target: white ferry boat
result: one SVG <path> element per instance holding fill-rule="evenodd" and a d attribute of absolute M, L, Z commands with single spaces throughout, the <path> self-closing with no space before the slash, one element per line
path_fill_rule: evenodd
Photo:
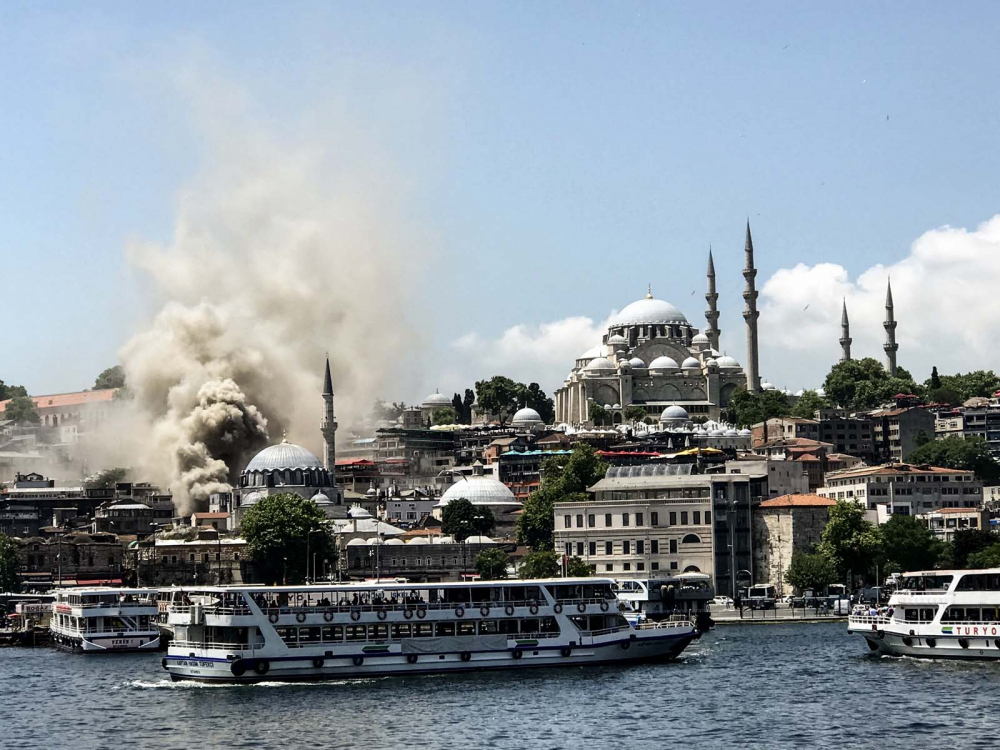
<path fill-rule="evenodd" d="M 634 625 L 649 621 L 657 622 L 678 617 L 695 622 L 701 630 L 707 630 L 712 625 L 708 607 L 714 597 L 710 575 L 692 572 L 644 579 L 615 579 L 612 588 L 622 605 L 622 611 L 627 620 Z"/>
<path fill-rule="evenodd" d="M 52 606 L 50 630 L 53 643 L 61 648 L 82 652 L 102 652 L 148 650 L 156 650 L 161 642 L 156 622 L 157 608 L 157 589 L 107 588 L 73 588 L 58 591 Z"/>
<path fill-rule="evenodd" d="M 871 650 L 890 655 L 932 658 L 1000 659 L 1000 568 L 976 570 L 941 570 L 905 573 L 900 577 L 898 588 L 889 600 L 887 608 L 871 610 L 860 604 L 848 618 L 848 631 L 862 635 Z"/>
<path fill-rule="evenodd" d="M 161 664 L 174 679 L 228 682 L 253 682 L 267 680 L 307 680 L 515 668 L 664 661 L 676 658 L 699 633 L 690 620 L 660 622 L 633 628 L 621 614 L 609 580 L 590 578 L 459 583 L 314 585 L 295 587 L 204 587 L 185 589 L 188 604 L 171 603 L 167 614 L 175 635 Z"/>

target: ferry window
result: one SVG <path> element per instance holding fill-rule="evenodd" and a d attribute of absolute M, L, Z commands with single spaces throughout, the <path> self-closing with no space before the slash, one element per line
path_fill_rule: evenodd
<path fill-rule="evenodd" d="M 388 638 L 388 625 L 384 624 L 373 624 L 368 626 L 368 636 L 369 640 L 384 640 Z"/>
<path fill-rule="evenodd" d="M 935 613 L 935 609 L 920 609 L 920 620 L 924 622 L 929 622 L 933 621 Z"/>
<path fill-rule="evenodd" d="M 518 631 L 518 621 L 510 619 L 499 620 L 499 632 L 502 634 L 516 634 Z"/>
<path fill-rule="evenodd" d="M 608 513 L 606 514 L 605 515 L 605 527 L 611 528 L 612 524 L 612 514 Z"/>
<path fill-rule="evenodd" d="M 605 541 L 605 555 L 613 555 L 613 541 Z"/>
<path fill-rule="evenodd" d="M 551 617 L 545 617 L 540 619 L 539 632 L 546 633 L 558 633 L 560 632 L 558 624 L 555 618 Z"/>
<path fill-rule="evenodd" d="M 438 637 L 455 635 L 455 622 L 438 622 L 436 625 L 436 634 Z"/>
<path fill-rule="evenodd" d="M 982 610 L 982 620 L 986 622 L 995 622 L 1000 620 L 1000 607 L 993 606 L 995 607 L 984 607 Z"/>
<path fill-rule="evenodd" d="M 434 633 L 434 628 L 432 623 L 416 623 L 413 627 L 413 637 L 432 637 Z"/>
<path fill-rule="evenodd" d="M 402 623 L 400 624 L 393 624 L 391 630 L 393 639 L 410 638 L 410 623 Z"/>
<path fill-rule="evenodd" d="M 917 609 L 906 609 L 904 612 L 904 617 L 907 622 L 915 622 L 919 620 L 919 614 Z"/>
<path fill-rule="evenodd" d="M 295 645 L 297 642 L 297 628 L 275 628 L 276 632 L 286 645 Z"/>
<path fill-rule="evenodd" d="M 320 627 L 303 627 L 299 629 L 299 643 L 315 643 L 320 641 L 320 637 L 321 631 Z"/>
<path fill-rule="evenodd" d="M 659 554 L 659 541 L 654 539 L 650 541 L 650 550 L 652 554 Z"/>
<path fill-rule="evenodd" d="M 457 635 L 462 636 L 471 636 L 476 634 L 476 626 L 475 622 L 467 621 L 463 621 L 458 623 L 457 624 Z"/>
<path fill-rule="evenodd" d="M 674 526 L 672 525 L 676 525 L 677 521 L 677 513 L 672 511 L 673 512 L 669 512 L 669 525 Z"/>
<path fill-rule="evenodd" d="M 366 640 L 367 634 L 367 628 L 363 625 L 348 625 L 346 628 L 346 640 L 353 641 Z"/>
<path fill-rule="evenodd" d="M 520 626 L 520 633 L 534 633 L 539 632 L 539 619 L 526 619 L 521 621 Z"/>
<path fill-rule="evenodd" d="M 651 517 L 650 521 L 652 526 L 657 526 L 658 524 L 658 512 L 651 512 Z"/>
<path fill-rule="evenodd" d="M 325 642 L 337 642 L 343 640 L 343 626 L 327 626 L 322 628 L 322 640 Z"/>
<path fill-rule="evenodd" d="M 525 588 L 525 590 L 527 599 L 536 601 L 543 600 L 539 586 L 529 586 Z"/>
<path fill-rule="evenodd" d="M 479 623 L 479 631 L 480 635 L 495 634 L 499 632 L 499 625 L 497 621 L 493 620 L 484 620 Z"/>

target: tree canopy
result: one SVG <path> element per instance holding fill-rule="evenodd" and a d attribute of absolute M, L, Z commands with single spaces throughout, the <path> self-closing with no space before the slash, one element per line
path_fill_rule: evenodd
<path fill-rule="evenodd" d="M 882 564 L 886 573 L 933 569 L 937 564 L 942 554 L 942 544 L 924 524 L 912 516 L 894 514 L 879 528 L 882 544 Z"/>
<path fill-rule="evenodd" d="M 981 552 L 994 545 L 997 538 L 992 532 L 984 529 L 958 529 L 952 537 L 952 559 L 949 565 L 955 568 L 964 568 L 969 567 L 971 558 L 976 554 Z"/>
<path fill-rule="evenodd" d="M 839 577 L 843 579 L 849 573 L 856 575 L 865 575 L 872 566 L 881 548 L 881 536 L 878 528 L 865 518 L 865 511 L 862 506 L 851 501 L 837 501 L 836 505 L 830 508 L 829 521 L 822 533 L 822 539 L 818 551 L 826 555 L 836 568 Z"/>
<path fill-rule="evenodd" d="M 805 390 L 798 398 L 794 406 L 791 408 L 790 415 L 796 417 L 807 419 L 814 419 L 817 411 L 825 408 L 829 408 L 830 404 L 826 398 L 821 396 L 814 390 Z"/>
<path fill-rule="evenodd" d="M 904 368 L 898 368 L 896 377 L 890 376 L 881 363 L 871 357 L 858 360 L 850 360 L 839 362 L 833 366 L 824 383 L 824 391 L 827 399 L 832 403 L 845 409 L 862 410 L 872 409 L 891 400 L 898 393 L 919 395 L 922 389 L 914 382 L 912 377 Z"/>
<path fill-rule="evenodd" d="M 326 516 L 316 503 L 292 493 L 278 493 L 265 496 L 245 512 L 240 527 L 241 535 L 246 541 L 247 552 L 255 564 L 258 578 L 263 582 L 297 584 L 305 579 L 307 567 L 306 555 L 316 554 L 316 560 L 329 560 L 333 547 L 333 541 L 328 529 Z"/>
<path fill-rule="evenodd" d="M 624 418 L 629 421 L 635 422 L 642 421 L 647 415 L 645 409 L 636 405 L 630 405 L 624 409 Z"/>
<path fill-rule="evenodd" d="M 0 401 L 11 399 L 17 396 L 28 396 L 28 392 L 24 386 L 8 385 L 1 380 L 0 381 Z"/>
<path fill-rule="evenodd" d="M 989 397 L 1000 388 L 1000 378 L 991 370 L 980 370 L 962 374 L 938 376 L 935 386 L 935 377 L 937 373 L 936 366 L 932 371 L 931 377 L 925 384 L 931 392 L 941 389 L 949 391 L 956 395 L 955 401 L 949 403 L 962 403 L 970 398 L 979 397 Z M 928 394 L 929 399 L 935 400 Z"/>
<path fill-rule="evenodd" d="M 36 424 L 40 423 L 40 418 L 38 414 L 33 400 L 28 395 L 15 395 L 7 404 L 3 416 L 4 419 L 12 420 L 16 424 Z"/>
<path fill-rule="evenodd" d="M 476 572 L 482 580 L 501 580 L 507 578 L 507 569 L 509 565 L 509 556 L 505 551 L 499 548 L 484 550 L 477 555 L 474 563 Z"/>
<path fill-rule="evenodd" d="M 406 404 L 402 402 L 389 403 L 381 399 L 376 399 L 372 407 L 372 418 L 378 421 L 395 421 L 401 416 L 403 411 L 406 407 Z"/>
<path fill-rule="evenodd" d="M 820 552 L 795 552 L 793 556 L 785 575 L 786 581 L 800 592 L 811 589 L 816 593 L 837 580 L 837 569 L 827 556 Z"/>
<path fill-rule="evenodd" d="M 954 436 L 939 440 L 932 440 L 919 447 L 911 453 L 908 460 L 913 464 L 928 464 L 934 466 L 975 472 L 977 477 L 986 483 L 996 483 L 1000 478 L 1000 463 L 993 457 L 985 440 L 980 437 L 963 437 Z"/>
<path fill-rule="evenodd" d="M 107 389 L 115 389 L 124 387 L 126 382 L 124 370 L 121 365 L 116 365 L 103 370 L 96 379 L 93 390 Z"/>
<path fill-rule="evenodd" d="M 592 421 L 594 425 L 601 426 L 606 425 L 611 423 L 611 415 L 608 409 L 594 401 L 588 405 L 588 414 L 590 421 Z"/>
<path fill-rule="evenodd" d="M 495 525 L 495 520 L 489 508 L 475 505 L 467 499 L 459 497 L 449 502 L 442 511 L 442 532 L 460 542 L 473 535 L 488 535 L 493 529 Z"/>
<path fill-rule="evenodd" d="M 566 566 L 566 575 L 573 578 L 590 577 L 594 575 L 595 570 L 594 566 L 587 563 L 576 555 L 568 559 Z"/>
<path fill-rule="evenodd" d="M 126 481 L 129 469 L 118 467 L 101 470 L 87 477 L 84 481 L 84 487 L 88 489 L 103 488 L 114 488 L 117 483 Z"/>
<path fill-rule="evenodd" d="M 0 532 L 0 592 L 19 592 L 19 574 L 20 568 L 19 553 L 19 544 L 12 538 Z"/>
<path fill-rule="evenodd" d="M 554 401 L 546 395 L 537 383 L 522 384 L 503 376 L 495 376 L 488 380 L 475 382 L 475 390 L 480 407 L 497 418 L 501 425 L 505 424 L 516 411 L 524 405 L 537 411 L 544 423 L 550 424 L 554 417 Z"/>
<path fill-rule="evenodd" d="M 989 568 L 996 568 L 1000 567 L 1000 541 L 969 555 L 967 559 L 967 566 L 974 569 Z"/>
<path fill-rule="evenodd" d="M 783 392 L 776 390 L 753 392 L 748 391 L 744 388 L 739 388 L 733 394 L 728 405 L 729 416 L 730 420 L 739 427 L 749 427 L 772 418 L 787 416 L 791 410 L 788 400 Z"/>
<path fill-rule="evenodd" d="M 560 570 L 560 558 L 554 551 L 534 551 L 524 557 L 518 569 L 519 578 L 526 579 L 552 578 L 557 576 Z"/>
<path fill-rule="evenodd" d="M 456 424 L 458 420 L 458 414 L 455 408 L 450 406 L 437 409 L 432 412 L 432 423 L 435 425 L 447 425 Z"/>

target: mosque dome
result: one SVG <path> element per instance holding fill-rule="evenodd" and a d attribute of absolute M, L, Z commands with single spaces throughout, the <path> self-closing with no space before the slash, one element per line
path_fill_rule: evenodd
<path fill-rule="evenodd" d="M 475 535 L 473 536 L 469 536 L 465 541 L 466 544 L 492 544 L 496 542 L 487 536 L 479 535 Z"/>
<path fill-rule="evenodd" d="M 740 365 L 733 357 L 726 355 L 722 355 L 716 359 L 717 364 L 720 369 L 739 369 Z"/>
<path fill-rule="evenodd" d="M 428 537 L 422 536 L 417 536 L 411 538 L 404 543 L 409 544 L 413 544 L 417 545 L 424 544 L 428 543 Z"/>
<path fill-rule="evenodd" d="M 431 544 L 455 544 L 455 539 L 450 536 L 436 536 L 431 539 Z"/>
<path fill-rule="evenodd" d="M 615 368 L 612 362 L 605 357 L 596 357 L 589 362 L 584 369 L 591 372 L 598 371 L 614 370 Z"/>
<path fill-rule="evenodd" d="M 622 371 L 628 371 L 632 369 L 632 366 L 629 360 L 622 359 L 617 362 L 618 369 Z"/>
<path fill-rule="evenodd" d="M 677 405 L 672 405 L 665 408 L 660 415 L 660 422 L 685 422 L 689 420 L 689 414 L 684 408 Z"/>
<path fill-rule="evenodd" d="M 532 408 L 526 407 L 517 411 L 512 417 L 511 424 L 516 427 L 530 427 L 542 425 L 543 421 L 538 412 Z"/>
<path fill-rule="evenodd" d="M 769 382 L 765 382 L 767 381 L 761 383 L 761 389 L 764 390 L 777 390 L 775 386 Z"/>
<path fill-rule="evenodd" d="M 752 436 L 752 431 L 746 428 L 739 430 L 738 435 L 739 436 L 741 437 Z"/>
<path fill-rule="evenodd" d="M 711 344 L 710 340 L 705 333 L 699 333 L 692 337 L 692 344 Z"/>
<path fill-rule="evenodd" d="M 352 505 L 347 512 L 348 517 L 354 519 L 368 519 L 373 517 L 372 514 L 360 505 Z"/>
<path fill-rule="evenodd" d="M 385 546 L 402 546 L 406 544 L 403 540 L 396 538 L 391 538 L 384 541 Z"/>
<path fill-rule="evenodd" d="M 284 441 L 278 444 L 267 447 L 258 453 L 248 464 L 244 472 L 262 471 L 260 472 L 290 469 L 324 469 L 323 463 L 312 453 L 303 447 Z"/>
<path fill-rule="evenodd" d="M 257 491 L 253 491 L 245 495 L 241 499 L 240 506 L 241 508 L 253 505 L 259 502 L 264 497 L 262 493 Z"/>
<path fill-rule="evenodd" d="M 452 399 L 441 393 L 436 392 L 426 397 L 421 405 L 424 408 L 437 408 L 452 405 Z"/>
<path fill-rule="evenodd" d="M 654 324 L 688 324 L 687 318 L 676 307 L 667 302 L 650 297 L 646 297 L 629 304 L 615 316 L 611 323 L 612 327 Z"/>
<path fill-rule="evenodd" d="M 315 503 L 320 506 L 329 505 L 333 504 L 329 497 L 325 493 L 320 492 L 310 498 Z"/>
<path fill-rule="evenodd" d="M 716 367 L 717 369 L 718 365 L 719 367 L 718 360 L 711 358 L 707 360 L 706 364 L 709 368 Z"/>
<path fill-rule="evenodd" d="M 649 369 L 679 369 L 679 366 L 675 360 L 667 356 L 658 356 L 649 365 Z"/>
<path fill-rule="evenodd" d="M 346 546 L 350 547 L 353 546 L 367 546 L 367 541 L 358 537 L 347 542 Z"/>
<path fill-rule="evenodd" d="M 453 500 L 461 498 L 467 499 L 474 505 L 522 505 L 516 499 L 512 491 L 500 481 L 492 477 L 481 475 L 473 475 L 473 476 L 457 481 L 445 491 L 436 506 L 443 507 L 447 505 Z"/>
<path fill-rule="evenodd" d="M 691 369 L 700 368 L 701 364 L 696 358 L 692 357 L 688 357 L 683 361 L 681 365 L 682 369 Z"/>
<path fill-rule="evenodd" d="M 646 368 L 646 364 L 642 359 L 637 357 L 634 357 L 629 360 L 630 365 L 634 368 Z"/>
<path fill-rule="evenodd" d="M 724 433 L 726 437 L 736 437 L 738 436 L 738 432 L 734 429 L 729 429 L 731 430 L 726 430 Z"/>
<path fill-rule="evenodd" d="M 602 346 L 598 345 L 585 352 L 577 358 L 583 360 L 589 360 L 594 358 L 603 356 L 603 351 Z"/>
<path fill-rule="evenodd" d="M 628 340 L 622 336 L 617 334 L 609 337 L 607 341 L 608 345 L 619 347 L 628 347 Z"/>

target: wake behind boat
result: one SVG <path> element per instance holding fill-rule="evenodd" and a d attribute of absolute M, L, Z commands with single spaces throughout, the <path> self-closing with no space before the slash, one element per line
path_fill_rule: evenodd
<path fill-rule="evenodd" d="M 162 664 L 173 679 L 230 682 L 253 682 L 267 680 L 309 680 L 496 669 L 666 661 L 676 658 L 700 633 L 688 618 L 632 627 L 620 613 L 610 580 L 586 578 L 465 583 L 312 585 L 296 587 L 204 587 L 184 589 L 184 603 L 171 602 L 167 613 L 175 634 Z"/>

